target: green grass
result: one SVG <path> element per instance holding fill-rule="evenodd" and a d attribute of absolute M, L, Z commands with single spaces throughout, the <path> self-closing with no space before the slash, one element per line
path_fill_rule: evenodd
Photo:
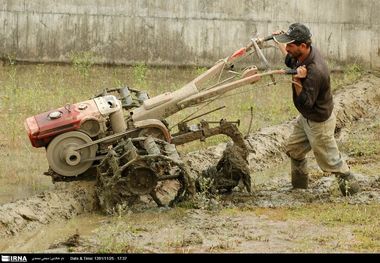
<path fill-rule="evenodd" d="M 380 123 L 378 119 L 376 119 L 369 125 L 361 125 L 359 124 L 354 127 L 356 127 L 347 139 L 339 146 L 342 152 L 348 154 L 349 158 L 348 162 L 354 171 L 368 175 L 379 175 L 378 171 L 380 170 Z"/>
<path fill-rule="evenodd" d="M 367 157 L 374 156 L 380 154 L 380 123 L 378 122 L 376 123 L 372 123 L 372 125 L 368 127 L 361 127 L 361 130 L 357 130 L 353 132 L 353 133 L 346 141 L 342 146 L 346 153 L 354 157 Z"/>
<path fill-rule="evenodd" d="M 345 66 L 343 70 L 343 74 L 335 74 L 333 78 L 331 78 L 332 91 L 333 90 L 337 90 L 343 87 L 348 84 L 350 84 L 354 82 L 360 78 L 364 73 L 364 69 L 358 64 L 352 64 Z"/>
<path fill-rule="evenodd" d="M 83 52 L 73 52 L 70 54 L 71 62 L 75 70 L 78 72 L 85 78 L 89 76 L 89 72 L 91 68 L 94 63 L 94 53 L 90 51 L 85 51 Z"/>

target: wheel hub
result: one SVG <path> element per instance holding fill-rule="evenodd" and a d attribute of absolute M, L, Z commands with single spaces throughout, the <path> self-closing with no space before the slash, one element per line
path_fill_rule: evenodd
<path fill-rule="evenodd" d="M 157 178 L 154 172 L 150 169 L 146 167 L 137 167 L 139 168 L 130 169 L 133 171 L 127 175 L 126 178 L 126 183 L 129 190 L 131 192 L 138 195 L 143 195 L 151 193 L 153 191 L 157 184 Z"/>
<path fill-rule="evenodd" d="M 92 142 L 91 138 L 87 135 L 81 132 L 75 131 L 65 133 L 61 134 L 54 138 L 50 143 L 47 148 L 47 157 L 50 168 L 55 172 L 60 175 L 65 176 L 75 176 L 83 173 L 87 170 L 92 166 L 92 161 L 85 161 L 89 159 L 93 159 L 96 155 L 97 145 L 93 145 L 76 151 L 73 150 L 79 146 L 87 143 Z"/>

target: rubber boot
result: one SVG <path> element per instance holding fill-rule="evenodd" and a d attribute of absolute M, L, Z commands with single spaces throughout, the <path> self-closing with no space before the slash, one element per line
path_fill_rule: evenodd
<path fill-rule="evenodd" d="M 294 188 L 307 189 L 308 187 L 308 182 L 309 180 L 308 175 L 306 171 L 306 159 L 301 160 L 301 161 L 293 159 L 291 159 L 291 181 L 292 185 Z"/>
<path fill-rule="evenodd" d="M 353 173 L 350 172 L 346 174 L 336 173 L 337 181 L 338 179 L 338 184 L 343 196 L 350 196 L 355 194 L 360 191 L 360 186 L 358 182 Z"/>

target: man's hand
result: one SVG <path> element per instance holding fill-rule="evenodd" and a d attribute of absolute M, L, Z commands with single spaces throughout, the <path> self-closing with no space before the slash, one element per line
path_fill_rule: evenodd
<path fill-rule="evenodd" d="M 297 74 L 293 76 L 295 77 L 293 78 L 300 78 L 298 79 L 305 78 L 306 78 L 307 74 L 307 69 L 305 65 L 303 65 L 297 68 Z"/>
<path fill-rule="evenodd" d="M 302 78 L 306 78 L 307 74 L 307 70 L 305 65 L 304 65 L 297 68 L 297 74 L 293 76 L 293 81 L 291 82 L 295 85 L 294 86 L 297 96 L 299 96 L 301 92 L 303 87 L 302 84 L 301 80 Z"/>
<path fill-rule="evenodd" d="M 277 35 L 286 33 L 282 30 L 280 30 L 272 32 L 272 35 Z"/>
<path fill-rule="evenodd" d="M 275 40 L 275 38 L 273 38 L 273 40 L 278 48 L 279 48 L 282 54 L 286 56 L 287 54 L 286 48 L 286 44 L 280 43 Z M 279 35 L 284 33 L 284 31 L 283 30 L 280 30 L 272 32 L 272 35 Z"/>

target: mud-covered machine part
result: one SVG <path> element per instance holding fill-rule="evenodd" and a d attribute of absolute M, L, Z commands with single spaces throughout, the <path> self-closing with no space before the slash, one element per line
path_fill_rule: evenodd
<path fill-rule="evenodd" d="M 92 161 L 96 155 L 97 145 L 93 145 L 77 151 L 76 152 L 75 148 L 84 144 L 92 142 L 91 138 L 83 132 L 75 131 L 71 131 L 66 133 L 61 134 L 54 138 L 47 148 L 47 158 L 51 169 L 58 174 L 65 177 L 70 177 L 75 176 L 84 172 L 88 170 L 92 165 Z"/>
<path fill-rule="evenodd" d="M 145 195 L 149 196 L 156 202 L 158 206 L 173 205 L 184 197 L 189 188 L 189 177 L 188 170 L 183 162 L 182 162 L 174 145 L 162 140 L 149 136 L 147 137 L 130 138 L 121 140 L 106 156 L 97 167 L 97 193 L 100 205 L 103 210 L 108 211 L 114 208 L 119 204 L 125 204 L 130 205 L 141 196 Z M 177 190 L 173 194 L 173 189 Z"/>

